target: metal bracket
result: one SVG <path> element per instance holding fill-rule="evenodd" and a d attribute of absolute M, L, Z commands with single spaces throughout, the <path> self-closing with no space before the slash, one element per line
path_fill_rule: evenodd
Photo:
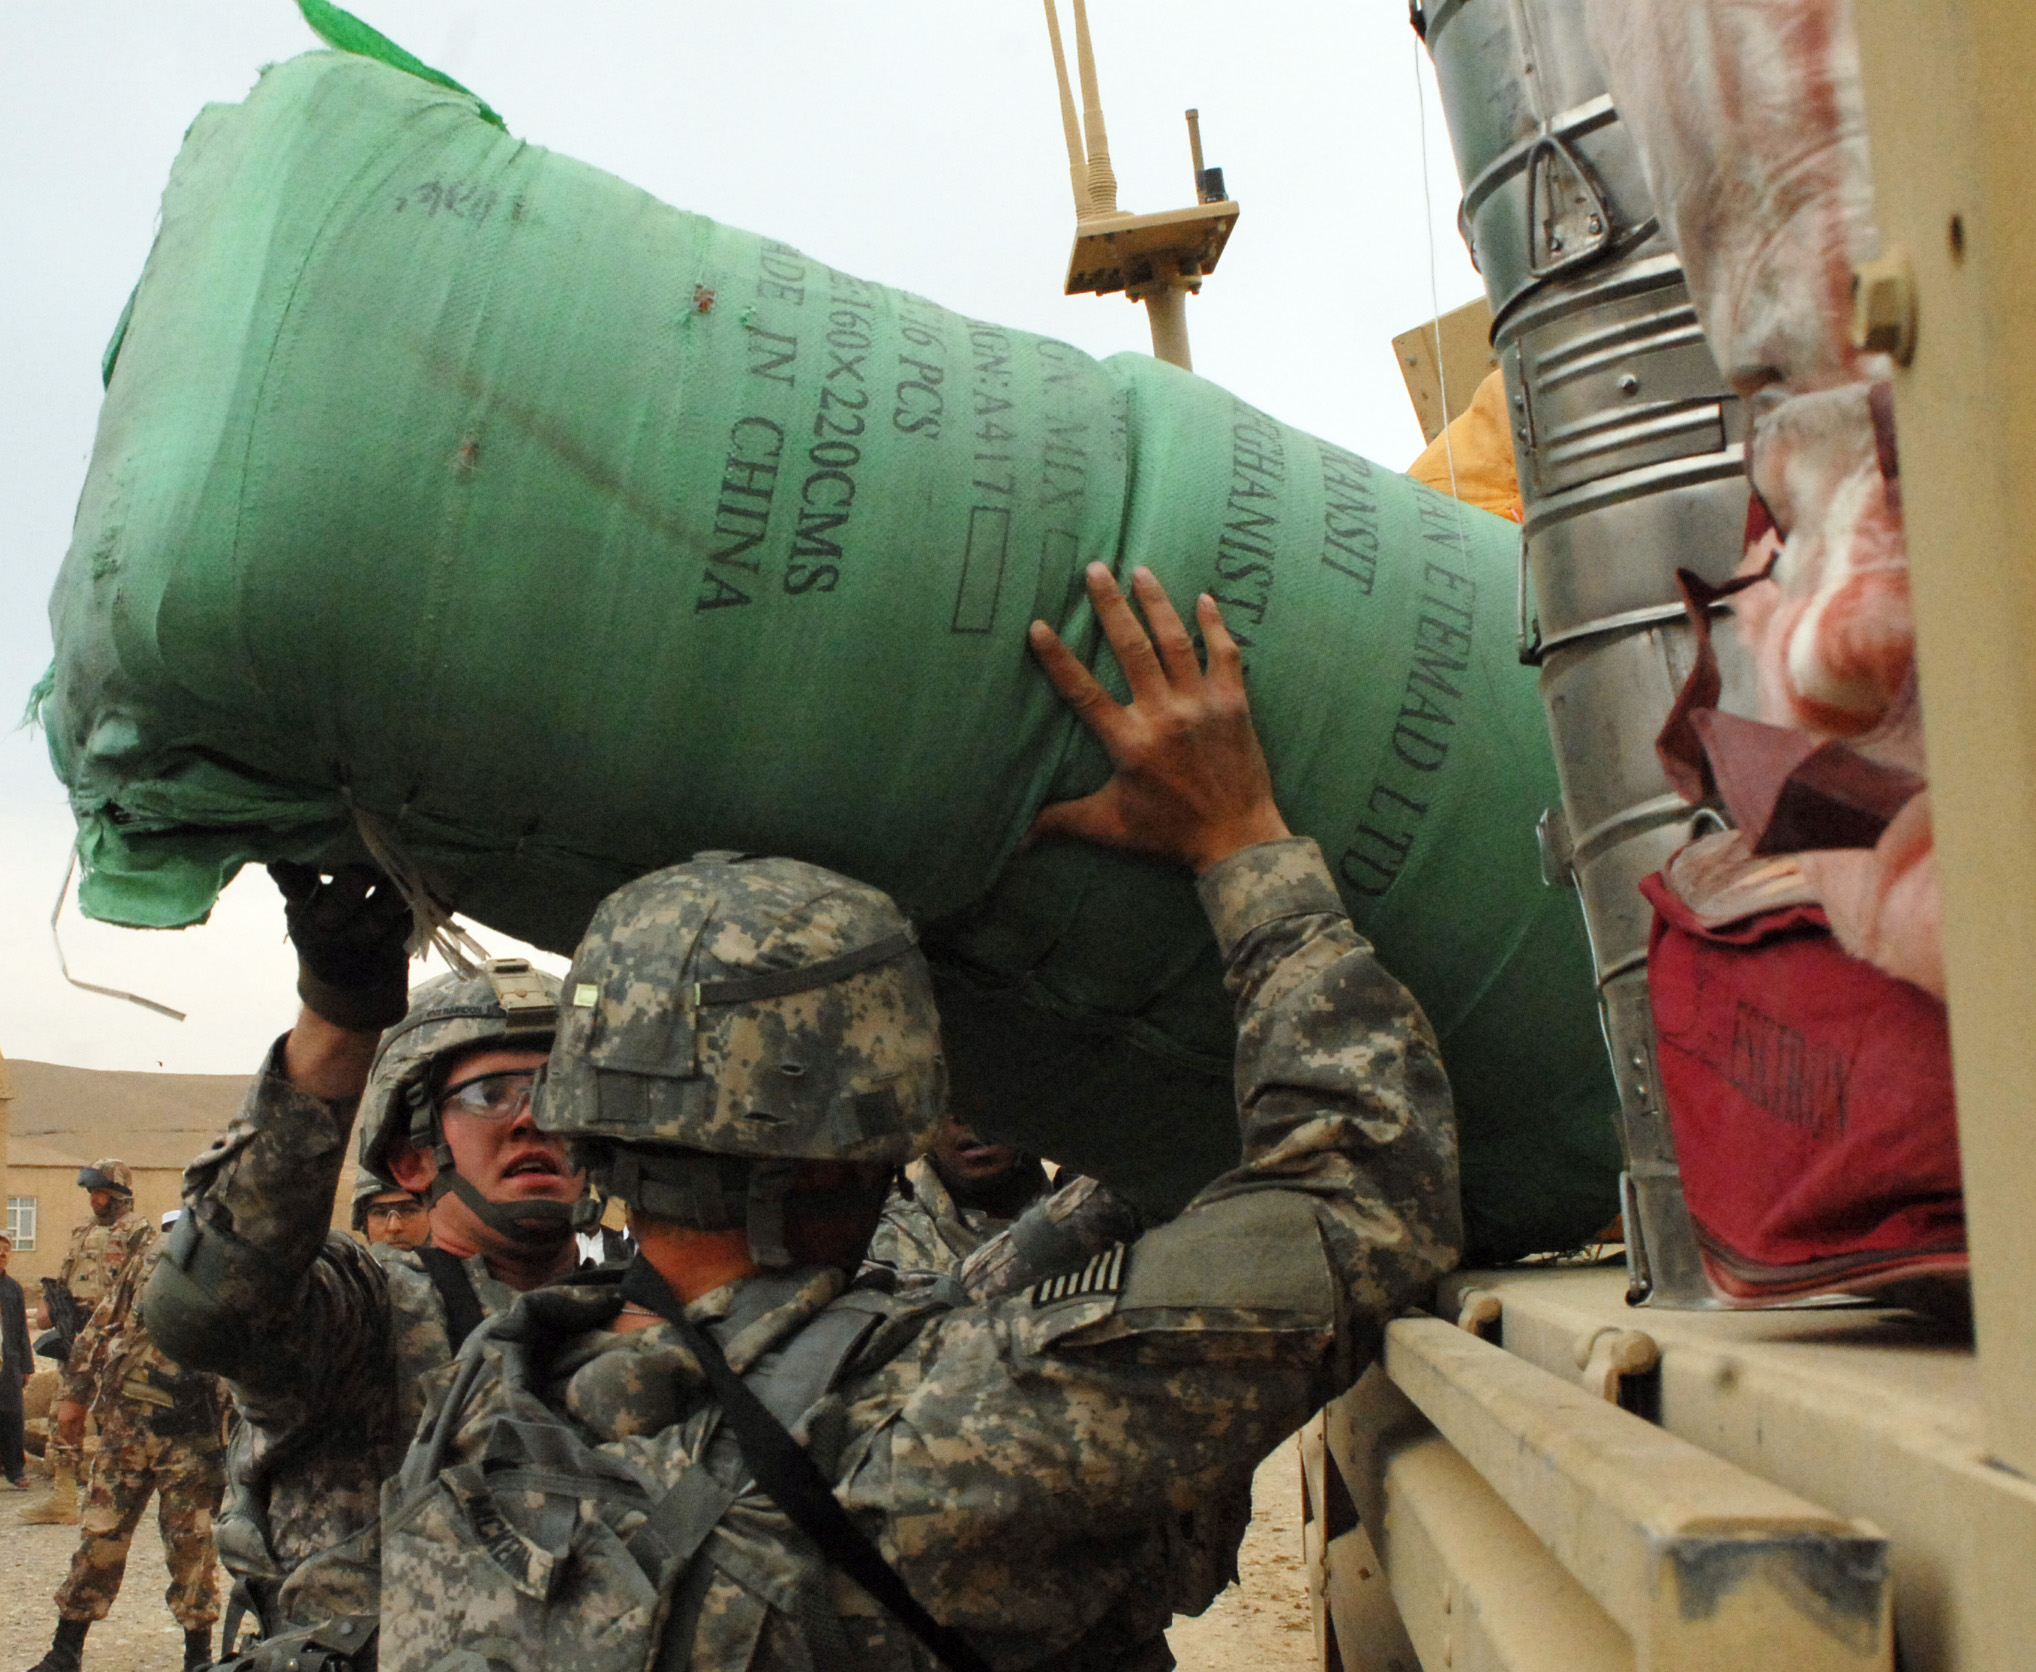
<path fill-rule="evenodd" d="M 1602 193 L 1583 162 L 1560 137 L 1546 131 L 1534 141 L 1527 163 L 1529 212 L 1529 271 L 1534 278 L 1544 278 L 1596 259 L 1612 243 L 1612 218 Z"/>
<path fill-rule="evenodd" d="M 1560 807 L 1550 807 L 1543 810 L 1536 824 L 1536 839 L 1542 881 L 1547 888 L 1573 888 L 1577 887 L 1574 869 L 1575 849 L 1566 817 Z"/>

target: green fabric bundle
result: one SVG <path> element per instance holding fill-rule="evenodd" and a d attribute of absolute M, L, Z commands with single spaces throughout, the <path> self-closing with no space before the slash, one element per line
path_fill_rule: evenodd
<path fill-rule="evenodd" d="M 1612 1101 L 1576 903 L 1540 883 L 1533 822 L 1557 791 L 1533 676 L 1512 655 L 1515 529 L 1269 418 L 1207 382 L 1138 355 L 1098 363 L 1064 344 L 973 320 L 656 201 L 615 178 L 511 137 L 472 95 L 353 53 L 316 52 L 270 69 L 243 105 L 208 108 L 193 125 L 166 191 L 159 236 L 122 327 L 74 540 L 52 604 L 58 658 L 42 716 L 79 818 L 85 911 L 118 924 L 194 924 L 241 864 L 282 857 L 333 862 L 395 852 L 480 923 L 567 951 L 601 896 L 629 877 L 711 847 L 798 855 L 886 887 L 922 925 L 940 975 L 958 1110 L 979 1126 L 1111 1179 L 1162 1211 L 1234 1160 L 1229 1005 L 1188 878 L 1163 867 L 1067 843 L 1013 855 L 1039 805 L 1097 787 L 1109 767 L 1026 653 L 1026 623 L 1044 615 L 1086 656 L 1102 647 L 1080 583 L 1085 561 L 1150 565 L 1182 606 L 1208 587 L 1246 648 L 1249 685 L 1285 812 L 1321 842 L 1359 924 L 1429 1009 L 1459 1095 L 1466 1201 L 1481 1257 L 1575 1244 L 1615 1211 Z"/>

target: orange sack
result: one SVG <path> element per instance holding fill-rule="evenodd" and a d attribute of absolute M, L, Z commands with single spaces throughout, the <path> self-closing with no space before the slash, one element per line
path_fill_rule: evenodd
<path fill-rule="evenodd" d="M 1502 374 L 1494 369 L 1479 386 L 1468 407 L 1439 434 L 1408 468 L 1407 474 L 1424 485 L 1479 508 L 1519 523 L 1523 514 Z"/>

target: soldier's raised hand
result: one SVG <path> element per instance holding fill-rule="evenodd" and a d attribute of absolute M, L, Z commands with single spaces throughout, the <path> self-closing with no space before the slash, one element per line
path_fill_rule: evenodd
<path fill-rule="evenodd" d="M 341 1029 L 377 1032 L 403 1017 L 407 1005 L 408 941 L 414 924 L 409 906 L 388 878 L 370 866 L 344 866 L 326 878 L 315 865 L 280 862 L 267 867 L 284 897 L 287 931 L 299 957 L 298 992 L 306 1007 Z"/>
<path fill-rule="evenodd" d="M 1109 783 L 1092 795 L 1042 808 L 1026 840 L 1065 835 L 1173 860 L 1201 872 L 1245 846 L 1291 834 L 1274 801 L 1270 776 L 1249 712 L 1239 653 L 1211 596 L 1202 593 L 1195 608 L 1207 654 L 1207 668 L 1157 579 L 1143 566 L 1134 571 L 1132 587 L 1151 629 L 1150 637 L 1105 564 L 1091 563 L 1085 580 L 1100 623 L 1130 686 L 1131 703 L 1120 706 L 1044 620 L 1032 623 L 1028 640 L 1055 688 L 1103 743 L 1116 769 Z"/>

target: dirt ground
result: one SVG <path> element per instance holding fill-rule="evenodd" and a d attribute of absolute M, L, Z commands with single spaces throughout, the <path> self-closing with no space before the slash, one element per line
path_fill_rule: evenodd
<path fill-rule="evenodd" d="M 1290 1439 L 1269 1456 L 1254 1476 L 1254 1515 L 1239 1554 L 1239 1577 L 1199 1618 L 1177 1617 L 1167 1636 L 1182 1672 L 1311 1672 L 1316 1667 L 1307 1584 L 1302 1555 L 1300 1471 L 1297 1441 Z"/>
<path fill-rule="evenodd" d="M 35 1663 L 50 1644 L 56 1619 L 52 1593 L 67 1571 L 78 1541 L 77 1527 L 24 1525 L 19 1518 L 21 1508 L 39 1497 L 46 1479 L 31 1475 L 33 1493 L 0 1493 L 0 1672 L 21 1672 Z M 134 1539 L 121 1593 L 108 1619 L 92 1627 L 83 1659 L 88 1672 L 178 1672 L 182 1665 L 182 1633 L 163 1603 L 168 1577 L 152 1505 Z"/>
<path fill-rule="evenodd" d="M 1309 1672 L 1314 1649 L 1301 1552 L 1299 1469 L 1295 1445 L 1289 1441 L 1261 1466 L 1254 1486 L 1254 1518 L 1240 1554 L 1240 1579 L 1197 1619 L 1178 1619 L 1168 1638 L 1183 1672 Z M 34 1496 L 0 1493 L 0 1672 L 23 1672 L 47 1649 L 56 1619 L 51 1595 L 67 1569 L 78 1538 L 76 1527 L 23 1525 L 18 1512 Z M 161 1601 L 168 1580 L 152 1509 L 135 1536 L 122 1592 L 107 1620 L 93 1627 L 85 1649 L 86 1672 L 179 1672 L 183 1638 Z"/>

